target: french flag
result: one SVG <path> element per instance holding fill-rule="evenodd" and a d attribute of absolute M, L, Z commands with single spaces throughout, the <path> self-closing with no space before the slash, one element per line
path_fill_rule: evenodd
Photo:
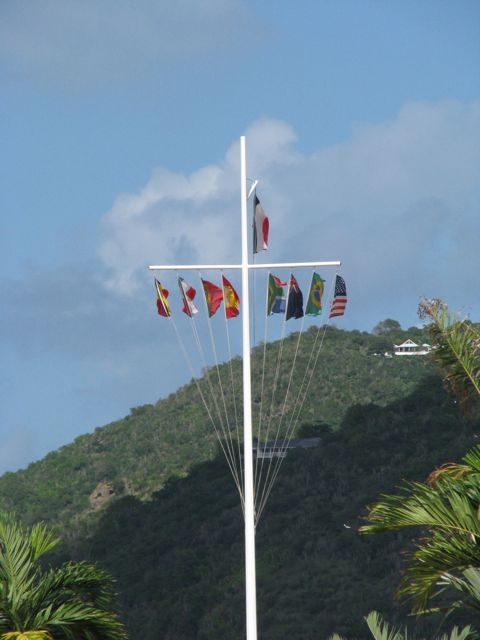
<path fill-rule="evenodd" d="M 269 220 L 265 213 L 255 192 L 253 204 L 254 204 L 253 229 L 253 254 L 257 253 L 261 250 L 267 250 L 268 248 Z"/>

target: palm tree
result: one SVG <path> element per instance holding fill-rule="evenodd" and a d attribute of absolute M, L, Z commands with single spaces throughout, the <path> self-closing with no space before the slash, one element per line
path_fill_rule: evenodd
<path fill-rule="evenodd" d="M 125 640 L 126 633 L 116 614 L 110 610 L 113 596 L 113 580 L 108 574 L 91 564 L 83 562 L 69 562 L 58 568 L 43 569 L 40 561 L 44 555 L 55 547 L 59 541 L 45 524 L 38 524 L 29 529 L 22 527 L 12 515 L 3 513 L 0 517 L 0 640 Z"/>
<path fill-rule="evenodd" d="M 395 496 L 383 496 L 382 500 L 370 507 L 367 519 L 369 524 L 361 528 L 361 532 L 366 534 L 415 527 L 426 527 L 416 545 L 399 590 L 400 595 L 412 598 L 414 612 L 423 613 L 444 609 L 449 610 L 468 605 L 480 612 L 480 447 L 476 447 L 464 457 L 463 464 L 447 464 L 432 473 L 426 483 L 406 483 L 401 493 Z M 476 401 L 480 393 L 480 334 L 476 326 L 449 313 L 448 308 L 440 300 L 427 300 L 420 304 L 420 316 L 432 320 L 429 329 L 435 344 L 434 358 L 445 373 L 444 381 L 459 397 L 463 408 Z"/>
<path fill-rule="evenodd" d="M 433 353 L 435 360 L 445 374 L 444 381 L 459 398 L 461 403 L 465 407 L 480 396 L 480 332 L 478 327 L 466 319 L 460 319 L 457 314 L 450 314 L 447 306 L 440 299 L 424 299 L 419 306 L 419 316 L 430 321 L 428 329 L 435 346 Z"/>
<path fill-rule="evenodd" d="M 399 595 L 412 598 L 414 612 L 421 613 L 443 609 L 450 609 L 468 605 L 480 612 L 480 520 L 479 516 L 480 494 L 480 446 L 467 454 L 460 465 L 448 465 L 433 473 L 427 483 L 406 483 L 401 494 L 393 496 L 383 496 L 382 500 L 370 507 L 367 519 L 370 523 L 360 528 L 361 533 L 375 533 L 415 527 L 426 527 L 416 545 L 399 588 Z M 434 597 L 436 602 L 435 607 L 430 604 Z"/>
<path fill-rule="evenodd" d="M 409 640 L 414 640 L 414 636 L 408 635 L 406 630 L 402 632 L 392 627 L 386 622 L 383 621 L 377 612 L 372 611 L 365 619 L 372 635 L 375 640 Z M 478 637 L 469 625 L 468 626 L 461 629 L 454 627 L 450 634 L 444 634 L 435 640 L 472 640 Z M 345 640 L 337 634 L 335 634 L 328 639 L 331 640 Z"/>

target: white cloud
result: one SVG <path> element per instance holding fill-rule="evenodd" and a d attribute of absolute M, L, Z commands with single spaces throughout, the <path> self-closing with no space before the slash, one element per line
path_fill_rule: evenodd
<path fill-rule="evenodd" d="M 259 178 L 262 201 L 271 219 L 271 259 L 309 260 L 342 258 L 351 284 L 352 316 L 361 327 L 370 315 L 376 320 L 410 306 L 413 317 L 419 295 L 441 295 L 455 303 L 477 304 L 479 289 L 476 275 L 480 264 L 476 244 L 479 236 L 480 102 L 465 105 L 453 100 L 436 104 L 412 103 L 405 106 L 394 120 L 380 124 L 356 126 L 349 141 L 321 150 L 307 157 L 297 150 L 295 133 L 287 123 L 266 119 L 256 122 L 247 130 L 249 175 Z M 157 168 L 147 185 L 138 194 L 120 196 L 104 219 L 105 239 L 99 251 L 110 273 L 106 286 L 126 295 L 133 293 L 145 275 L 145 266 L 150 263 L 236 261 L 239 257 L 239 212 L 238 143 L 234 142 L 218 165 L 205 167 L 187 176 Z"/>
<path fill-rule="evenodd" d="M 155 170 L 147 185 L 137 194 L 126 194 L 119 196 L 104 219 L 105 238 L 100 249 L 100 254 L 111 275 L 106 282 L 108 287 L 120 293 L 131 294 L 138 289 L 148 264 L 169 264 L 175 259 L 186 263 L 203 262 L 238 262 L 240 258 L 239 243 L 240 223 L 237 213 L 239 209 L 239 143 L 234 143 L 226 153 L 224 160 L 217 165 L 204 167 L 187 176 L 160 169 Z M 250 156 L 255 159 L 254 172 L 267 173 L 278 164 L 281 168 L 287 166 L 298 157 L 292 146 L 295 137 L 291 128 L 283 122 L 262 119 L 248 130 L 247 134 L 254 142 L 250 148 Z"/>
<path fill-rule="evenodd" d="M 214 53 L 234 50 L 240 34 L 244 32 L 247 24 L 247 11 L 243 0 L 177 0 L 173 2 L 150 0 L 134 3 L 124 0 L 61 0 L 44 0 L 40 3 L 29 0 L 4 0 L 0 6 L 0 68 L 5 76 L 71 87 L 102 85 L 134 80 L 155 70 L 165 72 L 188 58 L 191 64 Z"/>

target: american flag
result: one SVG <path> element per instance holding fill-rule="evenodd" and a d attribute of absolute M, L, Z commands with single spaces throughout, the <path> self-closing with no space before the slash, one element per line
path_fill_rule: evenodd
<path fill-rule="evenodd" d="M 329 318 L 343 316 L 344 314 L 347 302 L 347 298 L 346 287 L 344 279 L 338 275 L 336 276 L 334 296 L 331 307 Z"/>

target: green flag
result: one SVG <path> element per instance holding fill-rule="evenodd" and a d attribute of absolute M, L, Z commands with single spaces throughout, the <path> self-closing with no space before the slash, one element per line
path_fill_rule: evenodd
<path fill-rule="evenodd" d="M 306 315 L 318 316 L 321 312 L 322 308 L 322 297 L 324 290 L 324 281 L 318 273 L 314 272 L 312 276 L 312 280 L 306 308 Z"/>

